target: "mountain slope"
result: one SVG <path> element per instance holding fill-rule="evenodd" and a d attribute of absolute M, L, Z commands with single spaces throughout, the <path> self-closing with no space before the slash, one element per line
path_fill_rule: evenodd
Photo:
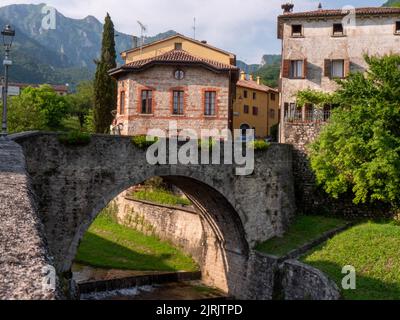
<path fill-rule="evenodd" d="M 269 86 L 273 87 L 277 87 L 279 78 L 281 63 L 281 55 L 263 55 L 262 59 L 260 64 L 256 64 L 248 65 L 241 61 L 237 61 L 237 66 L 243 71 L 247 74 L 253 74 L 256 76 L 260 76 L 263 83 Z"/>
<path fill-rule="evenodd" d="M 46 30 L 42 28 L 42 20 L 46 15 L 41 12 L 45 5 L 22 4 L 20 5 L 11 5 L 0 8 L 0 25 L 11 24 L 17 30 L 12 50 L 14 65 L 10 76 L 12 81 L 35 83 L 69 83 L 73 86 L 81 81 L 92 78 L 96 67 L 94 61 L 100 54 L 103 24 L 91 15 L 83 19 L 71 19 L 56 11 L 56 28 L 52 30 Z M 118 53 L 132 47 L 132 36 L 116 31 L 116 49 Z M 174 30 L 154 36 L 145 38 L 146 43 L 161 39 L 176 33 Z M 118 64 L 123 62 L 118 54 Z"/>
<path fill-rule="evenodd" d="M 389 0 L 382 6 L 387 7 L 400 7 L 400 0 Z"/>

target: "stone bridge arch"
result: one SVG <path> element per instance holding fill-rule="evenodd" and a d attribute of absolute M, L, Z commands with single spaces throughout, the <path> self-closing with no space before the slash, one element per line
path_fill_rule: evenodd
<path fill-rule="evenodd" d="M 294 213 L 294 198 L 292 168 L 291 147 L 287 145 L 272 145 L 267 151 L 256 152 L 255 171 L 251 176 L 235 176 L 235 165 L 160 165 L 152 166 L 147 163 L 144 151 L 139 149 L 132 144 L 129 137 L 120 137 L 95 135 L 88 146 L 67 146 L 60 143 L 57 134 L 43 133 L 32 133 L 15 136 L 12 138 L 23 147 L 27 168 L 37 200 L 39 214 L 44 226 L 46 239 L 57 270 L 61 273 L 69 271 L 81 238 L 96 216 L 112 199 L 125 190 L 154 176 L 162 176 L 184 191 L 196 205 L 206 224 L 206 229 L 216 233 L 218 240 L 213 253 L 206 255 L 205 272 L 209 277 L 208 282 L 217 286 L 236 296 L 246 297 L 244 285 L 251 275 L 249 268 L 251 249 L 255 244 L 283 233 Z"/>

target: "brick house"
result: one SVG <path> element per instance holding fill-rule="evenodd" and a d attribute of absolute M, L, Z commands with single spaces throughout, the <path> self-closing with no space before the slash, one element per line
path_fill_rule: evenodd
<path fill-rule="evenodd" d="M 109 72 L 118 81 L 118 104 L 114 128 L 119 128 L 122 135 L 138 135 L 147 134 L 148 130 L 157 128 L 167 130 L 171 121 L 177 121 L 178 130 L 187 129 L 195 129 L 199 135 L 201 129 L 233 129 L 233 103 L 235 96 L 235 85 L 239 76 L 239 71 L 235 64 L 235 56 L 201 42 L 179 35 L 122 53 L 126 63 Z"/>

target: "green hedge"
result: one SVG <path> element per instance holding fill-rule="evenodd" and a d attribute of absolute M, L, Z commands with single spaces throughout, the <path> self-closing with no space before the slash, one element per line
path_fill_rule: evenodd
<path fill-rule="evenodd" d="M 159 140 L 158 139 L 158 138 L 155 137 L 154 136 L 152 141 L 147 141 L 147 136 L 145 135 L 140 135 L 132 138 L 131 142 L 137 147 L 141 149 L 146 149 Z"/>
<path fill-rule="evenodd" d="M 87 133 L 78 131 L 71 131 L 71 132 L 63 134 L 59 136 L 59 141 L 63 144 L 70 146 L 82 146 L 87 145 L 90 143 L 91 139 L 91 135 Z"/>

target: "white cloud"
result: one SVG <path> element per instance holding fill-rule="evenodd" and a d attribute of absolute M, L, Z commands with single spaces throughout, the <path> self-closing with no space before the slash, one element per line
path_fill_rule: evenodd
<path fill-rule="evenodd" d="M 211 44 L 237 54 L 238 58 L 249 63 L 258 63 L 263 53 L 280 53 L 280 44 L 276 36 L 276 17 L 282 12 L 280 7 L 284 0 L 160 0 L 135 0 L 131 1 L 111 0 L 48 0 L 47 4 L 55 7 L 66 16 L 74 18 L 83 18 L 88 15 L 92 15 L 102 21 L 107 11 L 109 12 L 113 20 L 117 30 L 125 33 L 138 35 L 141 31 L 135 21 L 139 20 L 145 23 L 149 29 L 148 34 L 152 35 L 172 29 L 189 36 L 193 36 L 193 18 L 196 17 L 197 23 L 197 39 L 206 40 Z M 296 11 L 316 8 L 320 1 L 316 0 L 295 0 Z M 377 5 L 383 1 L 377 0 L 353 0 L 351 1 L 335 1 L 335 5 L 350 3 Z M 0 0 L 0 6 L 16 3 L 26 3 L 26 1 L 14 0 Z M 31 3 L 42 3 L 43 1 L 32 0 Z"/>

